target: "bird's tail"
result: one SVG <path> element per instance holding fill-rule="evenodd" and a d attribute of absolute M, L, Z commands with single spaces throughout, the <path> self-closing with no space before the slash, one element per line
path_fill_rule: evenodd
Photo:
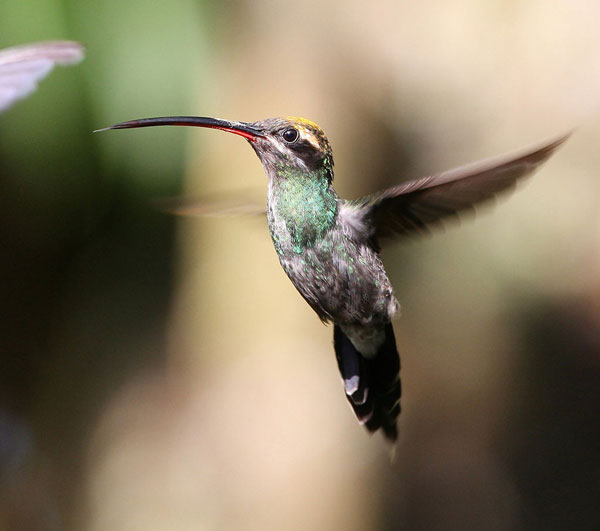
<path fill-rule="evenodd" d="M 397 440 L 397 428 L 396 421 L 401 409 L 400 405 L 401 385 L 399 373 L 400 369 L 400 361 L 396 346 L 394 333 L 391 323 L 387 323 L 384 330 L 385 339 L 374 356 L 366 357 L 361 354 L 338 324 L 334 326 L 334 345 L 339 369 L 343 379 L 346 395 L 360 423 L 372 432 L 382 429 L 385 437 L 392 441 Z"/>

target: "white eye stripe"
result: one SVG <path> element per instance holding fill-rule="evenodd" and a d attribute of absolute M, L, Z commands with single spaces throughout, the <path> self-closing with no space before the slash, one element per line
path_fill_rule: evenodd
<path fill-rule="evenodd" d="M 305 139 L 306 140 L 316 149 L 320 149 L 320 145 L 319 143 L 313 135 L 309 134 Z"/>
<path fill-rule="evenodd" d="M 299 128 L 298 127 L 299 134 L 301 139 L 309 143 L 317 150 L 321 149 L 321 147 L 317 139 L 316 138 L 310 131 L 303 127 Z"/>

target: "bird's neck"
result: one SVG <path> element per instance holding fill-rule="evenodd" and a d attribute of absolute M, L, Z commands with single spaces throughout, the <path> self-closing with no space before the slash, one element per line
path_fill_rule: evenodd
<path fill-rule="evenodd" d="M 268 219 L 271 235 L 277 252 L 281 255 L 291 253 L 301 254 L 307 247 L 311 247 L 335 225 L 338 209 L 338 197 L 331 184 L 330 174 L 325 168 L 313 171 L 308 171 L 290 167 L 281 166 L 269 176 L 268 209 Z"/>

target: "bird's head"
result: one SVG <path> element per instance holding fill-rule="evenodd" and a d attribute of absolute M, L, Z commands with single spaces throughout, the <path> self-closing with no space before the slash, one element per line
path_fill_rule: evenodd
<path fill-rule="evenodd" d="M 251 144 L 267 170 L 281 168 L 296 168 L 302 171 L 315 171 L 324 170 L 330 174 L 329 180 L 333 179 L 333 160 L 331 147 L 325 134 L 321 128 L 313 122 L 302 118 L 292 117 L 273 118 L 251 124 L 264 135 L 256 138 Z"/>
<path fill-rule="evenodd" d="M 292 117 L 272 118 L 251 123 L 229 121 L 204 117 L 163 117 L 135 120 L 117 124 L 105 129 L 120 129 L 168 125 L 192 126 L 223 130 L 242 136 L 248 140 L 261 160 L 268 175 L 273 176 L 286 171 L 323 172 L 331 183 L 333 176 L 333 160 L 331 147 L 323 130 L 315 123 L 302 118 Z"/>

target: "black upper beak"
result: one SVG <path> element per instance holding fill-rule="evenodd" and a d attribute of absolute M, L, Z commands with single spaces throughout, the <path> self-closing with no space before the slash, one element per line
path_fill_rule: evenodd
<path fill-rule="evenodd" d="M 246 138 L 251 141 L 255 141 L 259 137 L 264 137 L 265 133 L 250 124 L 242 122 L 235 122 L 207 117 L 197 117 L 173 116 L 171 117 L 164 117 L 148 118 L 123 122 L 101 129 L 94 131 L 97 132 L 114 129 L 121 129 L 169 125 L 172 126 L 191 126 L 217 129 L 237 134 Z"/>

